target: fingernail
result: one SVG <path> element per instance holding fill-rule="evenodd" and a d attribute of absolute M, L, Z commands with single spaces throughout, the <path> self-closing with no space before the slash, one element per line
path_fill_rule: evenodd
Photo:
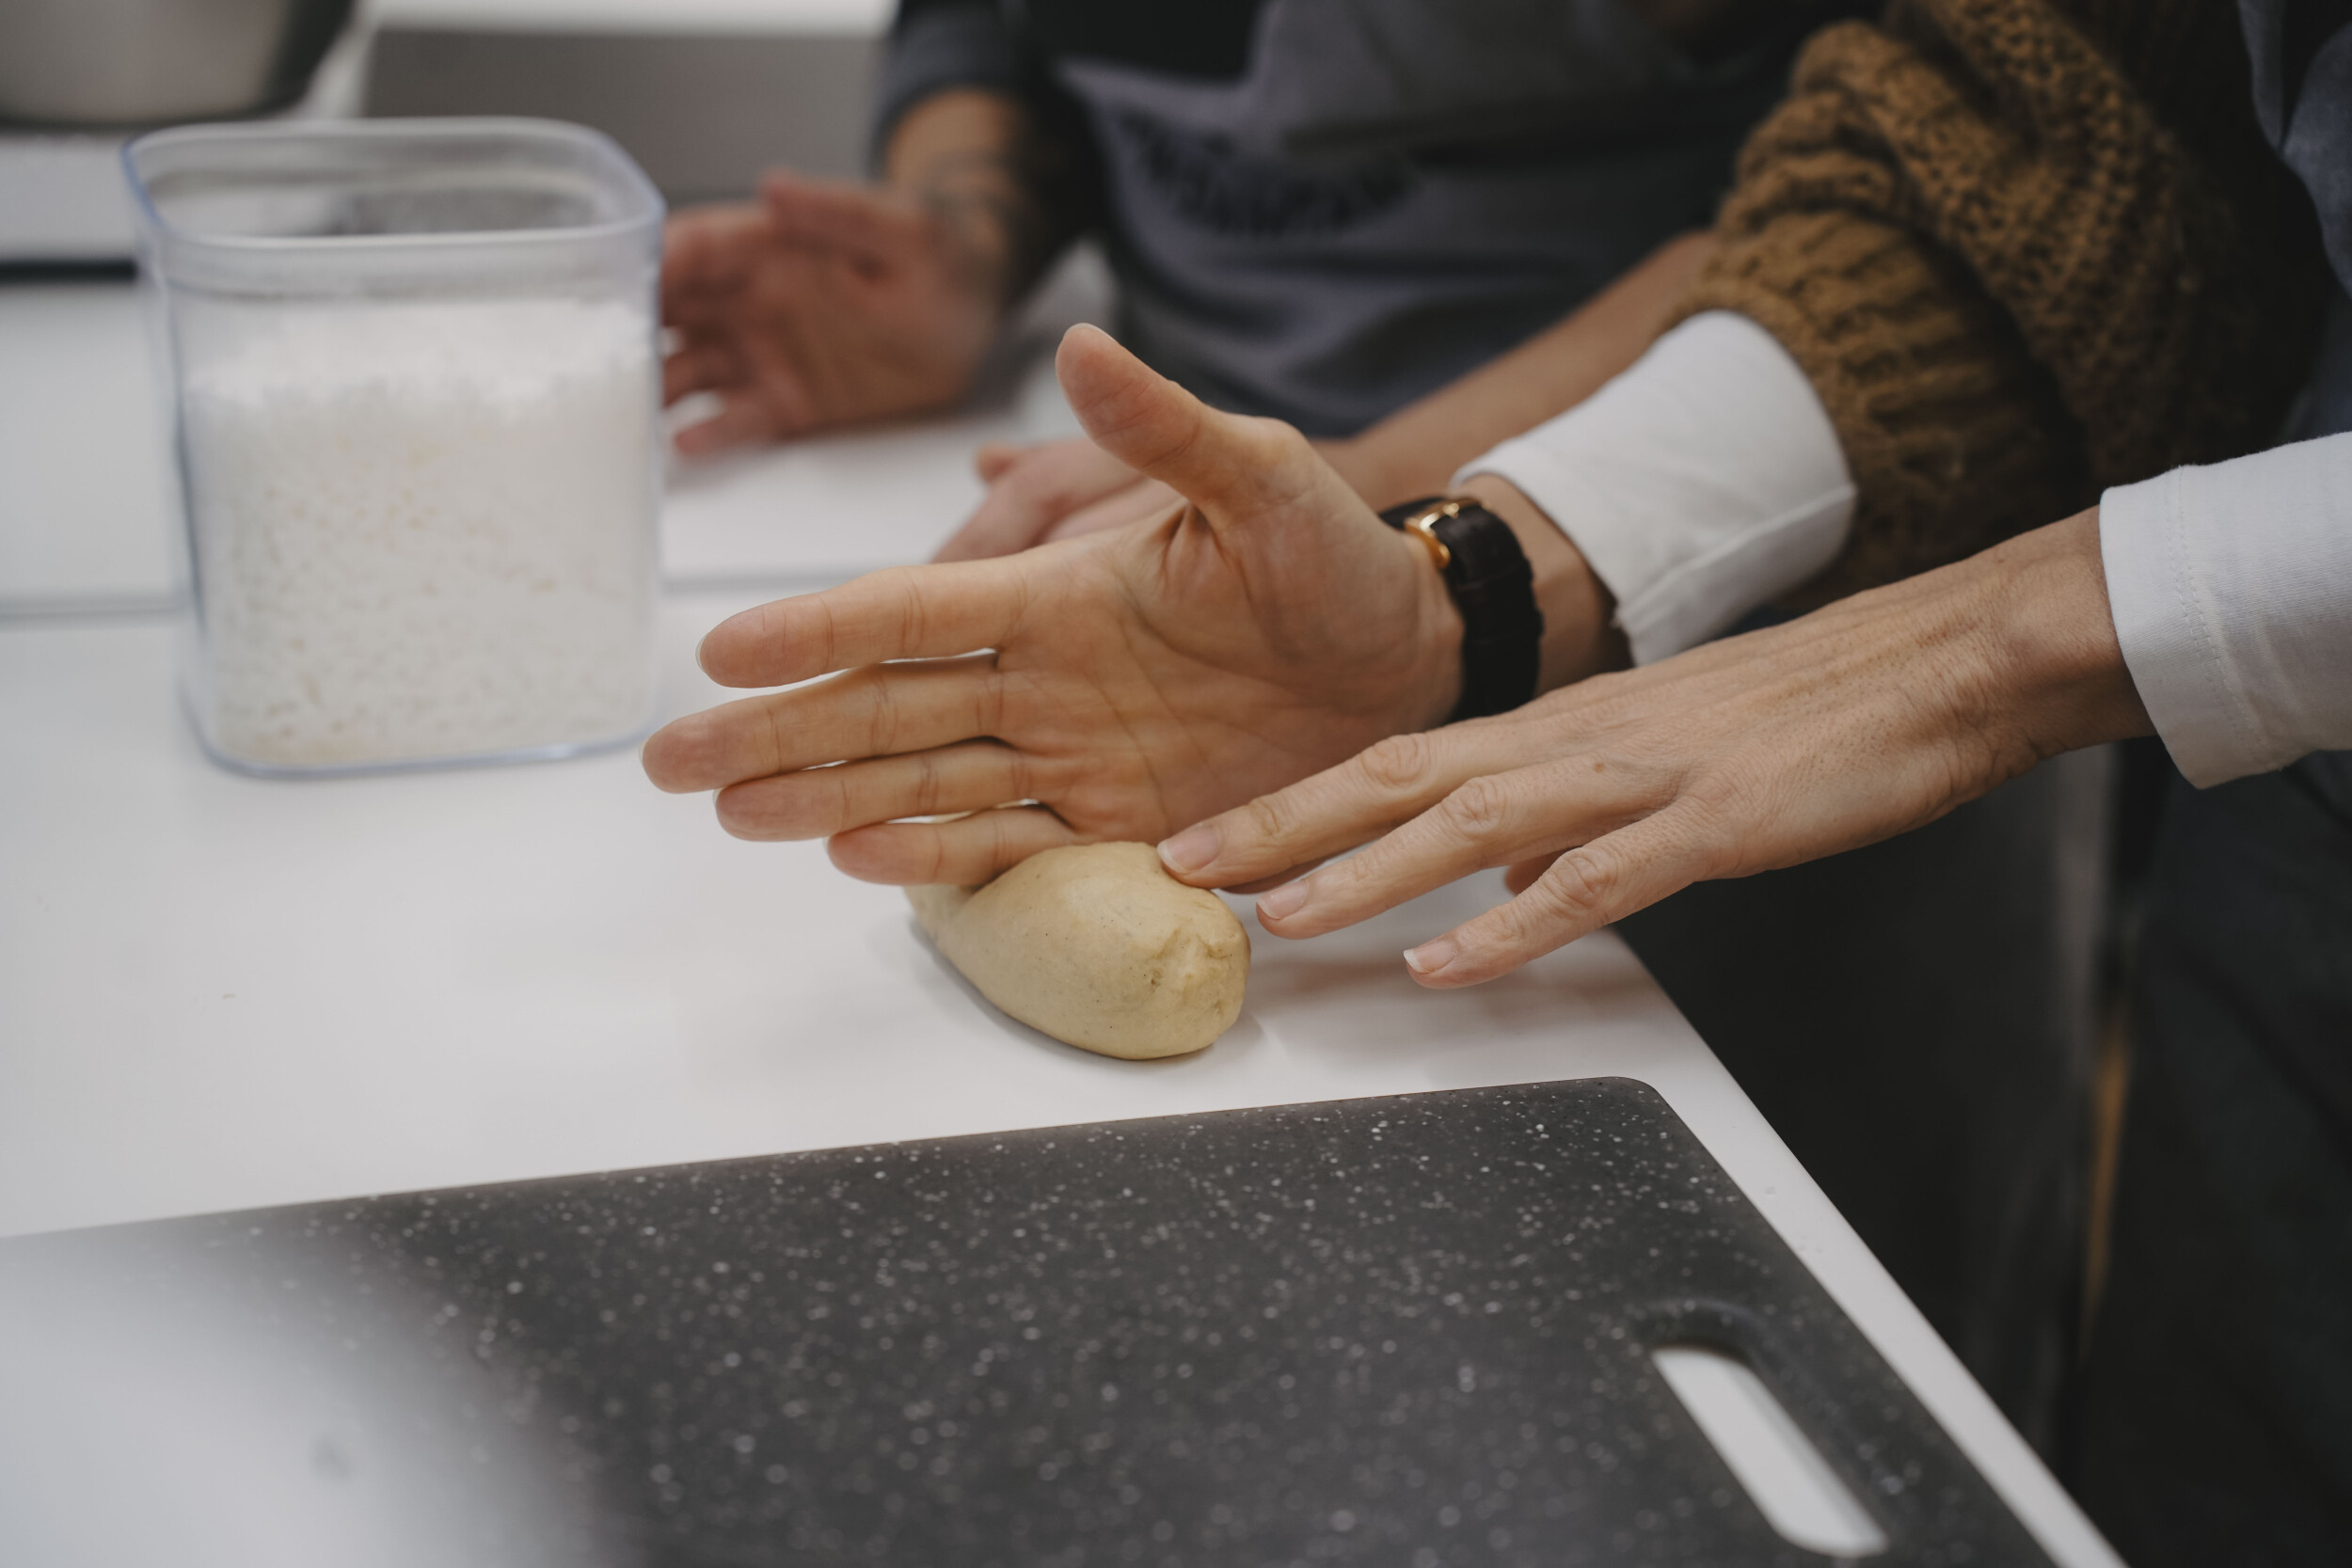
<path fill-rule="evenodd" d="M 1262 920 L 1280 920 L 1295 914 L 1307 901 L 1309 892 L 1306 880 L 1302 879 L 1279 886 L 1261 896 L 1256 906 Z"/>
<path fill-rule="evenodd" d="M 1198 871 L 1215 859 L 1219 847 L 1219 835 L 1212 825 L 1204 823 L 1187 829 L 1159 844 L 1158 852 L 1165 865 L 1172 872 L 1181 876 Z"/>
<path fill-rule="evenodd" d="M 1407 966 L 1417 974 L 1431 974 L 1449 965 L 1457 955 L 1458 949 L 1452 938 L 1440 937 L 1413 949 L 1406 950 L 1403 956 Z"/>

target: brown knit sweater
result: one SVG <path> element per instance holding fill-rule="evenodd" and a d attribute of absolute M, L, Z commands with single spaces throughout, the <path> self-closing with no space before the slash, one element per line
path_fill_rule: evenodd
<path fill-rule="evenodd" d="M 2258 136 L 2232 0 L 1897 0 L 1879 24 L 1841 23 L 1817 35 L 1796 63 L 1790 97 L 1753 135 L 1716 230 L 1722 245 L 1677 312 L 1731 309 L 1765 325 L 1805 369 L 1836 426 L 1859 495 L 1846 554 L 1796 597 L 1804 606 L 1954 560 L 2091 503 L 2102 487 L 2248 451 L 2270 438 L 2312 347 L 2321 278 L 2308 205 Z"/>

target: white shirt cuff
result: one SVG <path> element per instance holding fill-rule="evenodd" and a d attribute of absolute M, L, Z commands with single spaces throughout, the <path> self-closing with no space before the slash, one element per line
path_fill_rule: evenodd
<path fill-rule="evenodd" d="M 1752 608 L 1805 581 L 1827 566 L 1844 546 L 1855 493 L 1832 425 L 1804 372 L 1767 331 L 1736 312 L 1711 311 L 1693 317 L 1661 338 L 1640 361 L 1581 404 L 1464 467 L 1454 483 L 1479 473 L 1495 474 L 1519 488 L 1561 528 L 1612 594 L 1635 663 L 1649 663 L 1716 636 Z"/>
<path fill-rule="evenodd" d="M 2102 499 L 2101 550 L 2110 606 L 2123 658 L 2151 718 L 2184 776 L 2200 787 L 2277 768 L 2314 751 L 2352 749 L 2352 433 L 2296 444 L 2211 467 L 2181 468 L 2143 483 L 2108 490 Z"/>

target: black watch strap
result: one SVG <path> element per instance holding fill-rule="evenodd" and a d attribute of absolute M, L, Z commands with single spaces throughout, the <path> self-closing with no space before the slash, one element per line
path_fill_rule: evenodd
<path fill-rule="evenodd" d="M 1414 533 L 1428 544 L 1464 624 L 1462 697 L 1448 721 L 1507 712 L 1535 696 L 1544 621 L 1534 596 L 1532 567 L 1510 527 L 1483 505 L 1464 498 L 1430 497 L 1387 509 L 1379 515 L 1391 527 Z"/>

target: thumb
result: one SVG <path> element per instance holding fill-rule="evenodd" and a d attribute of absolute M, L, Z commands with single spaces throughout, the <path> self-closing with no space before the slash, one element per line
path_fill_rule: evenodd
<path fill-rule="evenodd" d="M 1312 452 L 1302 436 L 1279 420 L 1234 416 L 1210 409 L 1191 394 L 1152 371 L 1096 326 L 1078 325 L 1066 332 L 1056 356 L 1057 372 L 1069 404 L 1098 448 L 1149 476 L 1160 480 L 1209 513 L 1265 502 L 1294 494 L 1305 481 L 1295 466 Z"/>

